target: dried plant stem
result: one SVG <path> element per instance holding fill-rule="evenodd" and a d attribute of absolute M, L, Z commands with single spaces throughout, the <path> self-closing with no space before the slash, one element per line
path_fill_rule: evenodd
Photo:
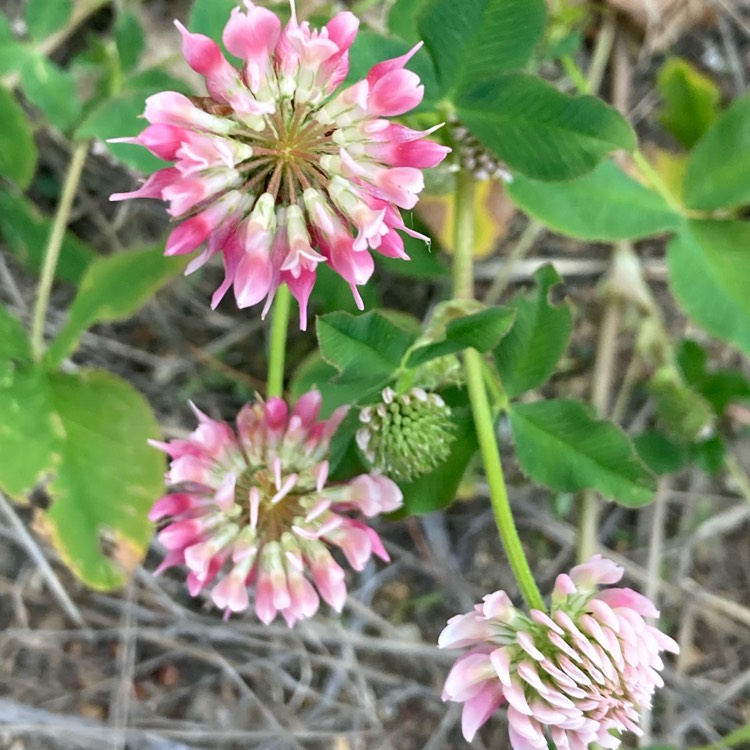
<path fill-rule="evenodd" d="M 667 488 L 663 479 L 657 489 L 656 498 L 652 507 L 651 526 L 647 563 L 647 579 L 644 593 L 659 609 L 659 586 L 661 579 L 660 567 L 663 553 L 664 529 L 665 525 L 667 508 Z M 651 706 L 643 706 L 640 711 L 640 726 L 643 732 L 639 739 L 639 747 L 646 747 L 652 743 L 653 711 Z"/>
<path fill-rule="evenodd" d="M 597 344 L 597 350 L 592 381 L 591 401 L 600 416 L 604 417 L 608 414 L 617 349 L 617 337 L 620 326 L 621 312 L 621 303 L 619 299 L 610 297 L 606 301 Z M 598 532 L 601 504 L 597 493 L 593 490 L 587 490 L 581 493 L 579 511 L 579 537 L 577 551 L 577 557 L 580 563 L 588 560 L 594 553 L 598 545 Z"/>
<path fill-rule="evenodd" d="M 283 397 L 284 383 L 284 373 L 287 333 L 289 322 L 291 302 L 291 294 L 289 288 L 284 284 L 278 288 L 274 303 L 271 326 L 266 397 Z"/>
<path fill-rule="evenodd" d="M 605 295 L 605 305 L 600 328 L 592 382 L 591 401 L 600 416 L 605 417 L 609 413 L 614 375 L 614 368 L 618 350 L 617 340 L 622 314 L 622 300 L 611 292 Z M 618 33 L 615 15 L 609 14 L 599 38 L 595 58 L 598 68 L 590 71 L 589 82 L 597 82 L 597 90 L 607 60 L 614 54 L 614 66 L 612 72 L 615 105 L 622 111 L 626 111 L 630 84 L 630 69 L 623 45 L 623 37 Z M 587 489 L 581 495 L 579 501 L 579 533 L 577 549 L 577 558 L 580 563 L 588 560 L 595 552 L 598 542 L 598 531 L 601 512 L 601 502 L 595 490 Z M 617 253 L 632 252 L 628 244 L 622 243 L 615 247 L 611 268 L 611 274 L 616 267 Z"/>
<path fill-rule="evenodd" d="M 586 78 L 588 86 L 588 92 L 596 94 L 600 88 L 608 62 L 610 58 L 616 34 L 617 26 L 616 14 L 606 11 L 602 25 L 599 30 L 591 61 Z"/>
<path fill-rule="evenodd" d="M 724 463 L 729 474 L 734 481 L 740 493 L 747 502 L 750 502 L 750 479 L 734 454 L 730 452 L 727 452 Z"/>
<path fill-rule="evenodd" d="M 40 361 L 44 351 L 44 326 L 51 290 L 59 255 L 88 150 L 88 142 L 80 142 L 74 146 L 52 227 L 45 251 L 37 298 L 32 321 L 31 340 L 32 352 L 35 360 Z"/>
<path fill-rule="evenodd" d="M 474 231 L 474 203 L 475 181 L 472 175 L 466 170 L 461 169 L 456 176 L 455 209 L 455 250 L 452 265 L 453 291 L 454 298 L 461 299 L 474 299 L 474 244 L 475 240 Z"/>
<path fill-rule="evenodd" d="M 0 493 L 0 509 L 17 537 L 33 561 L 48 586 L 50 591 L 72 622 L 79 627 L 85 627 L 84 619 L 35 541 L 3 493 Z"/>
<path fill-rule="evenodd" d="M 545 229 L 544 225 L 539 221 L 532 219 L 518 239 L 507 254 L 503 264 L 484 297 L 483 302 L 488 305 L 497 304 L 510 281 L 518 262 L 522 260 L 533 246 L 535 242 Z"/>
<path fill-rule="evenodd" d="M 482 355 L 474 349 L 467 349 L 464 355 L 464 362 L 467 385 L 477 435 L 489 489 L 490 500 L 501 541 L 520 590 L 529 608 L 544 610 L 544 603 L 524 552 L 511 510 L 495 432 L 494 420 L 484 380 L 484 363 Z M 473 299 L 474 205 L 473 201 L 474 179 L 468 172 L 461 170 L 457 176 L 455 203 L 456 217 L 453 267 L 454 297 L 464 299 Z"/>

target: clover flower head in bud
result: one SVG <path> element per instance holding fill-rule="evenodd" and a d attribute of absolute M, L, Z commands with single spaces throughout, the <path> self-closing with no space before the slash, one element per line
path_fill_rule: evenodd
<path fill-rule="evenodd" d="M 470 173 L 478 180 L 482 181 L 494 179 L 506 182 L 512 182 L 513 177 L 506 164 L 486 149 L 484 145 L 472 135 L 468 128 L 461 123 L 456 117 L 450 117 L 451 134 L 455 150 L 455 158 L 462 169 Z"/>
<path fill-rule="evenodd" d="M 167 240 L 166 254 L 184 254 L 206 245 L 186 270 L 191 272 L 222 252 L 226 276 L 211 300 L 214 308 L 232 286 L 239 307 L 247 307 L 265 299 L 264 315 L 279 285 L 286 284 L 300 304 L 302 329 L 306 327 L 306 308 L 320 262 L 328 264 L 350 284 L 357 303 L 362 307 L 357 285 L 365 284 L 374 270 L 370 249 L 387 256 L 408 259 L 400 232 L 428 239 L 406 227 L 398 209 L 412 209 L 423 186 L 422 169 L 439 165 L 450 149 L 424 138 L 437 128 L 420 132 L 392 122 L 387 118 L 404 114 L 420 103 L 424 89 L 416 74 L 404 68 L 419 46 L 401 57 L 376 64 L 364 80 L 342 88 L 349 69 L 349 51 L 358 30 L 358 19 L 350 12 L 339 13 L 323 29 L 312 29 L 307 22 L 298 23 L 295 12 L 284 29 L 274 13 L 248 0 L 233 10 L 221 37 L 227 50 L 243 62 L 240 70 L 229 63 L 216 42 L 177 23 L 187 64 L 205 78 L 207 96 L 187 97 L 175 92 L 158 92 L 146 101 L 145 117 L 150 124 L 138 137 L 116 140 L 139 144 L 173 165 L 154 173 L 137 191 L 111 195 L 112 201 L 146 196 L 169 202 L 168 212 L 178 223 Z"/>
<path fill-rule="evenodd" d="M 236 430 L 195 410 L 200 424 L 186 439 L 154 444 L 171 457 L 167 479 L 172 489 L 155 503 L 149 518 L 163 523 L 157 539 L 169 550 L 159 570 L 182 564 L 189 569 L 187 583 L 192 596 L 209 587 L 212 601 L 228 615 L 250 607 L 249 587 L 255 587 L 254 606 L 258 618 L 268 624 L 280 612 L 290 626 L 316 613 L 321 598 L 340 612 L 346 597 L 345 574 L 330 552 L 337 547 L 354 570 L 362 570 L 372 555 L 389 560 L 378 534 L 364 522 L 349 515 L 351 511 L 369 517 L 398 509 L 402 503 L 402 494 L 393 481 L 377 473 L 363 474 L 343 483 L 328 483 L 328 455 L 330 442 L 347 409 L 339 409 L 327 420 L 318 420 L 322 397 L 314 390 L 302 396 L 291 409 L 279 397 L 244 406 L 237 415 Z"/>
<path fill-rule="evenodd" d="M 374 469 L 398 480 L 410 481 L 434 469 L 447 459 L 455 436 L 450 409 L 439 395 L 415 387 L 402 394 L 397 394 L 389 387 L 382 391 L 382 399 L 379 404 L 363 408 L 359 416 L 362 427 L 357 431 L 356 441 L 361 451 Z"/>
<path fill-rule="evenodd" d="M 502 590 L 488 596 L 469 613 L 452 617 L 439 637 L 439 647 L 472 647 L 456 661 L 446 680 L 442 699 L 463 703 L 463 734 L 469 741 L 500 705 L 507 704 L 510 744 L 513 750 L 547 750 L 550 738 L 559 750 L 585 750 L 594 743 L 603 748 L 619 748 L 621 732 L 631 731 L 640 736 L 639 709 L 649 706 L 655 689 L 663 685 L 661 651 L 679 652 L 676 642 L 645 620 L 659 615 L 652 603 L 638 592 L 625 588 L 596 589 L 599 585 L 617 583 L 622 575 L 622 568 L 598 555 L 558 577 L 551 599 L 550 613 L 532 609 L 529 615 L 515 608 Z"/>

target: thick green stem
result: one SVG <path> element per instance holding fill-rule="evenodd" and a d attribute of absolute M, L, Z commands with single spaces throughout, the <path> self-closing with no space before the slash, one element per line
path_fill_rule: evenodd
<path fill-rule="evenodd" d="M 495 435 L 494 422 L 482 375 L 483 362 L 481 353 L 469 348 L 464 354 L 466 380 L 479 444 L 489 488 L 490 500 L 499 534 L 512 570 L 524 598 L 529 608 L 545 611 L 543 599 L 537 586 L 523 549 L 513 517 L 508 497 L 498 446 Z"/>
<path fill-rule="evenodd" d="M 34 359 L 40 361 L 44 352 L 44 326 L 50 295 L 60 251 L 69 219 L 75 195 L 77 191 L 88 150 L 88 142 L 82 142 L 75 145 L 63 186 L 62 191 L 45 251 L 35 308 L 32 321 L 31 342 Z"/>
<path fill-rule="evenodd" d="M 283 392 L 287 332 L 289 323 L 291 300 L 291 294 L 286 284 L 280 286 L 277 290 L 273 308 L 271 325 L 266 397 L 281 397 Z"/>
<path fill-rule="evenodd" d="M 490 499 L 502 544 L 521 592 L 529 608 L 544 610 L 544 603 L 525 555 L 515 524 L 509 502 L 495 431 L 493 412 L 489 401 L 484 378 L 484 363 L 482 355 L 474 349 L 468 349 L 464 354 L 466 380 L 475 426 L 488 484 Z M 454 298 L 473 299 L 474 204 L 474 181 L 470 174 L 462 170 L 457 175 L 455 206 L 456 212 L 453 269 Z"/>

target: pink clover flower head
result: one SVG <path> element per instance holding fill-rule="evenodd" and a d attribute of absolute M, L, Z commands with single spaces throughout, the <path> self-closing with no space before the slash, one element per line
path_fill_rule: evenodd
<path fill-rule="evenodd" d="M 139 144 L 174 165 L 154 173 L 139 190 L 111 195 L 111 201 L 147 196 L 168 202 L 170 215 L 179 222 L 167 240 L 166 254 L 184 254 L 206 245 L 187 269 L 191 272 L 222 252 L 226 277 L 211 300 L 214 308 L 232 286 L 238 306 L 244 308 L 266 299 L 265 314 L 279 285 L 286 283 L 300 304 L 302 329 L 306 328 L 306 309 L 319 263 L 327 263 L 349 283 L 359 306 L 362 302 L 355 286 L 366 283 L 374 269 L 370 249 L 387 256 L 407 258 L 399 231 L 427 239 L 406 227 L 398 209 L 412 209 L 423 186 L 422 169 L 437 166 L 451 149 L 423 138 L 436 129 L 417 131 L 390 122 L 387 118 L 404 114 L 419 104 L 424 92 L 418 76 L 404 67 L 419 45 L 401 57 L 374 65 L 366 79 L 342 89 L 349 67 L 349 51 L 358 30 L 358 19 L 350 12 L 339 13 L 323 29 L 312 29 L 307 22 L 298 23 L 294 14 L 285 28 L 272 12 L 248 1 L 233 10 L 222 35 L 226 48 L 243 62 L 240 70 L 229 63 L 216 42 L 177 23 L 187 64 L 205 78 L 208 96 L 187 97 L 175 92 L 160 92 L 146 99 L 145 117 L 150 124 L 138 137 L 115 140 Z"/>
<path fill-rule="evenodd" d="M 369 518 L 401 507 L 402 493 L 394 482 L 379 474 L 363 474 L 343 483 L 328 483 L 328 454 L 331 440 L 347 410 L 341 407 L 328 420 L 318 420 L 322 399 L 316 390 L 303 395 L 291 409 L 279 397 L 244 406 L 237 415 L 236 430 L 195 410 L 200 425 L 185 439 L 153 444 L 170 455 L 171 462 L 166 477 L 171 489 L 153 505 L 149 518 L 162 523 L 158 538 L 168 552 L 158 572 L 179 564 L 189 568 L 187 583 L 192 596 L 209 587 L 212 601 L 228 615 L 250 607 L 249 588 L 255 587 L 254 607 L 259 620 L 269 624 L 280 612 L 289 626 L 316 613 L 321 598 L 340 612 L 346 599 L 345 573 L 330 551 L 337 547 L 354 570 L 362 570 L 373 555 L 389 560 L 378 534 L 363 521 L 350 516 L 351 511 Z"/>
<path fill-rule="evenodd" d="M 639 709 L 649 706 L 655 689 L 663 685 L 661 651 L 679 652 L 677 643 L 643 618 L 659 616 L 651 601 L 628 588 L 609 588 L 597 591 L 597 586 L 619 582 L 623 569 L 597 554 L 589 561 L 558 577 L 551 599 L 550 613 L 532 609 L 528 615 L 514 607 L 505 592 L 499 591 L 489 595 L 470 612 L 452 617 L 438 639 L 441 648 L 471 647 L 470 651 L 457 659 L 446 680 L 442 699 L 463 703 L 462 728 L 468 742 L 499 706 L 507 704 L 510 744 L 513 750 L 547 750 L 550 738 L 559 750 L 586 750 L 593 742 L 604 748 L 619 748 L 621 732 L 631 731 L 640 736 Z"/>

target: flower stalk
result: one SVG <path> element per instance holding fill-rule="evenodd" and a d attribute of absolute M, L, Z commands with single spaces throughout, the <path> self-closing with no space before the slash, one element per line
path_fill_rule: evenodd
<path fill-rule="evenodd" d="M 87 154 L 89 145 L 87 141 L 78 143 L 74 147 L 50 234 L 45 248 L 44 259 L 32 321 L 31 338 L 32 353 L 35 361 L 41 361 L 44 351 L 44 325 L 52 286 L 62 244 Z"/>
<path fill-rule="evenodd" d="M 490 499 L 499 535 L 520 590 L 529 608 L 545 611 L 544 601 L 536 584 L 517 531 L 510 506 L 495 432 L 493 415 L 484 380 L 484 362 L 481 354 L 474 349 L 467 349 L 464 354 L 464 364 L 467 386 L 479 444 L 489 488 Z M 473 298 L 473 262 L 474 216 L 473 201 L 474 179 L 467 171 L 461 170 L 457 176 L 455 201 L 456 213 L 453 274 L 454 296 L 458 298 Z"/>
<path fill-rule="evenodd" d="M 266 394 L 267 398 L 283 396 L 284 375 L 287 334 L 290 316 L 291 304 L 291 294 L 287 286 L 281 286 L 277 291 L 274 302 L 271 325 Z"/>

